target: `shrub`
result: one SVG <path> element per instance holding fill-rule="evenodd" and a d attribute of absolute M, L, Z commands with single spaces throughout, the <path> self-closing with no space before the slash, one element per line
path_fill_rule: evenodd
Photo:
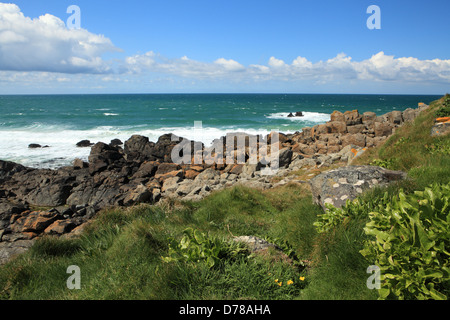
<path fill-rule="evenodd" d="M 205 262 L 211 268 L 218 265 L 221 259 L 230 259 L 235 258 L 240 254 L 248 250 L 242 245 L 231 243 L 217 237 L 213 238 L 208 237 L 206 234 L 192 228 L 188 228 L 183 231 L 183 237 L 179 242 L 173 238 L 169 238 L 169 247 L 168 256 L 162 257 L 163 262 L 168 263 L 178 261 Z"/>
<path fill-rule="evenodd" d="M 361 252 L 368 260 L 380 267 L 382 287 L 379 291 L 380 298 L 417 299 L 447 299 L 450 289 L 450 185 L 441 185 L 435 184 L 422 191 L 418 191 L 406 196 L 402 191 L 382 208 L 369 214 L 369 221 L 363 231 L 372 238 L 366 241 Z"/>
<path fill-rule="evenodd" d="M 450 184 L 434 184 L 422 190 L 406 195 L 401 188 L 397 195 L 390 195 L 386 191 L 384 196 L 369 200 L 364 200 L 360 198 L 348 202 L 341 209 L 328 205 L 327 212 L 319 216 L 315 225 L 319 233 L 330 232 L 351 219 L 367 217 L 368 221 L 365 226 L 364 232 L 367 237 L 360 253 L 370 262 L 380 267 L 382 286 L 378 291 L 380 299 L 392 298 L 403 299 L 447 299 L 450 294 Z"/>
<path fill-rule="evenodd" d="M 446 117 L 450 116 L 450 95 L 448 94 L 444 97 L 443 106 L 436 111 L 436 117 Z"/>
<path fill-rule="evenodd" d="M 390 158 L 391 159 L 383 160 L 379 159 L 375 159 L 371 162 L 369 163 L 371 164 L 369 165 L 382 167 L 388 169 L 393 169 L 395 165 L 396 161 L 396 159 Z"/>
<path fill-rule="evenodd" d="M 343 224 L 349 219 L 366 217 L 370 211 L 377 207 L 382 207 L 389 202 L 389 198 L 386 192 L 383 197 L 378 198 L 377 201 L 365 201 L 361 198 L 357 198 L 352 201 L 348 200 L 345 205 L 341 208 L 337 208 L 329 204 L 325 204 L 328 210 L 323 214 L 318 216 L 318 218 L 314 225 L 319 233 L 323 233 L 328 232 L 339 225 Z"/>
<path fill-rule="evenodd" d="M 436 155 L 436 154 L 441 155 L 450 155 L 450 139 L 446 139 L 444 140 L 439 140 L 429 145 L 425 145 L 426 150 L 431 154 Z"/>

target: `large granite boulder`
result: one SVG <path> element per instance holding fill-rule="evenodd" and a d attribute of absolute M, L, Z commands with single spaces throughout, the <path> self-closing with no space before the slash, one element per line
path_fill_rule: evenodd
<path fill-rule="evenodd" d="M 433 126 L 431 130 L 431 136 L 442 136 L 446 135 L 450 133 L 450 121 L 446 122 L 438 122 L 434 125 Z"/>
<path fill-rule="evenodd" d="M 148 160 L 153 161 L 157 159 L 153 154 L 154 146 L 155 148 L 155 143 L 150 141 L 148 137 L 146 137 L 139 135 L 134 135 L 125 142 L 124 146 L 124 150 L 125 156 L 127 160 L 142 162 Z"/>
<path fill-rule="evenodd" d="M 0 181 L 9 177 L 10 177 L 16 173 L 22 171 L 26 170 L 27 168 L 19 164 L 13 162 L 0 160 Z"/>
<path fill-rule="evenodd" d="M 190 152 L 191 158 L 194 154 L 195 144 L 199 145 L 200 150 L 202 150 L 204 146 L 201 142 L 196 142 L 171 134 L 164 134 L 158 138 L 156 143 L 149 141 L 148 137 L 138 135 L 134 135 L 124 143 L 124 151 L 126 159 L 130 161 L 144 162 L 145 161 L 156 161 L 168 163 L 174 162 L 172 158 L 172 151 L 174 147 L 181 143 L 190 143 Z M 180 147 L 180 153 L 184 149 Z M 181 153 L 180 158 L 184 156 Z"/>
<path fill-rule="evenodd" d="M 105 170 L 110 165 L 114 163 L 119 160 L 123 159 L 123 155 L 120 148 L 111 146 L 102 142 L 97 142 L 92 148 L 88 159 L 89 161 L 89 171 L 92 175 L 98 172 Z"/>
<path fill-rule="evenodd" d="M 330 204 L 338 208 L 344 206 L 347 200 L 353 200 L 367 190 L 374 187 L 386 185 L 391 182 L 401 180 L 406 178 L 406 172 L 388 170 L 380 167 L 370 166 L 347 166 L 332 170 L 322 173 L 310 180 L 311 189 L 315 203 L 320 204 L 325 211 L 326 209 L 325 204 Z"/>

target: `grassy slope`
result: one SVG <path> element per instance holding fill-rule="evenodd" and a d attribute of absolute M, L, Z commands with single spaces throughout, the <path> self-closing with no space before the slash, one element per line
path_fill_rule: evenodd
<path fill-rule="evenodd" d="M 38 241 L 30 251 L 0 268 L 0 299 L 377 299 L 376 292 L 366 288 L 368 262 L 358 253 L 365 236 L 362 229 L 366 222 L 362 219 L 347 222 L 328 235 L 318 235 L 312 225 L 321 209 L 312 203 L 310 191 L 305 185 L 290 184 L 285 186 L 263 192 L 242 187 L 236 187 L 218 192 L 197 203 L 182 203 L 172 201 L 160 206 L 138 206 L 133 208 L 104 211 L 96 217 L 81 238 L 66 240 L 49 238 Z M 450 156 L 438 152 L 430 153 L 426 147 L 448 145 L 450 138 L 429 138 L 429 130 L 433 122 L 434 112 L 441 102 L 436 102 L 412 124 L 403 126 L 380 148 L 368 151 L 356 161 L 360 164 L 367 164 L 378 158 L 390 164 L 391 168 L 406 170 L 412 179 L 390 187 L 389 191 L 395 193 L 400 187 L 410 191 L 426 186 L 432 181 L 447 182 L 450 176 Z M 306 264 L 306 268 L 297 268 L 284 256 L 272 251 L 264 255 L 245 255 L 233 260 L 227 260 L 210 270 L 205 263 L 180 262 L 163 264 L 161 257 L 168 251 L 168 237 L 180 239 L 186 227 L 191 227 L 228 242 L 233 236 L 252 235 L 271 239 L 276 242 L 288 241 L 298 257 Z M 71 265 L 78 265 L 81 270 L 81 290 L 68 290 L 66 268 Z M 382 190 L 374 190 L 363 196 L 370 201 L 382 194 Z M 289 279 L 294 283 L 287 285 Z"/>

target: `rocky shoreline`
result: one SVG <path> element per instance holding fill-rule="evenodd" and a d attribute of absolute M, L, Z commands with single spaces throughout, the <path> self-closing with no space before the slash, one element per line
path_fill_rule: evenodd
<path fill-rule="evenodd" d="M 204 159 L 200 164 L 194 163 L 195 151 L 190 154 L 191 164 L 179 164 L 171 162 L 171 153 L 178 143 L 170 134 L 163 135 L 154 143 L 146 137 L 135 135 L 122 144 L 119 140 L 108 143 L 99 142 L 92 145 L 86 141 L 79 147 L 91 147 L 88 163 L 76 158 L 72 165 L 54 170 L 28 168 L 16 163 L 0 160 L 0 264 L 9 260 L 12 256 L 28 249 L 35 239 L 46 235 L 61 236 L 70 236 L 79 234 L 88 221 L 100 210 L 110 207 L 127 207 L 142 203 L 155 204 L 166 198 L 175 197 L 182 200 L 198 200 L 214 191 L 240 184 L 251 188 L 267 189 L 290 183 L 304 183 L 316 175 L 315 169 L 341 163 L 343 167 L 368 148 L 379 146 L 401 125 L 414 120 L 417 115 L 429 106 L 420 103 L 418 108 L 392 112 L 379 116 L 372 112 L 360 113 L 356 110 L 344 112 L 334 111 L 329 122 L 291 134 L 273 133 L 263 137 L 255 137 L 258 149 L 265 148 L 272 149 L 277 142 L 278 156 L 278 169 L 274 175 L 264 175 L 262 168 L 269 166 L 259 157 L 256 163 L 250 161 L 252 148 L 248 141 L 250 136 L 243 133 L 222 137 L 214 142 L 223 146 L 224 151 L 233 153 L 233 159 L 245 159 L 240 163 L 221 163 L 215 160 L 212 164 Z M 334 178 L 323 179 L 318 176 L 310 180 L 316 202 L 322 206 L 326 203 L 341 205 L 367 188 L 404 178 L 403 173 L 392 172 L 376 167 L 363 166 L 345 170 L 334 170 Z M 236 139 L 243 134 L 247 140 L 244 149 L 226 150 L 228 138 Z M 303 181 L 294 173 L 305 169 L 306 177 Z M 338 195 L 333 195 L 331 190 L 342 190 Z M 210 153 L 214 159 L 222 154 Z M 202 145 L 201 153 L 207 149 Z M 329 181 L 334 181 L 330 188 Z"/>

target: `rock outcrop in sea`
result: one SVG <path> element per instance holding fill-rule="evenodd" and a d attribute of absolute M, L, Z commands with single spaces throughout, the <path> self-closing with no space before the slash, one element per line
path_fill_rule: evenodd
<path fill-rule="evenodd" d="M 360 113 L 356 110 L 344 112 L 334 111 L 329 122 L 291 134 L 272 133 L 264 137 L 237 133 L 230 137 L 235 140 L 244 137 L 245 147 L 228 150 L 227 137 L 216 139 L 214 143 L 224 153 L 212 151 L 199 142 L 191 141 L 190 154 L 183 154 L 193 161 L 187 164 L 172 163 L 171 153 L 183 138 L 174 139 L 170 134 L 163 135 L 154 143 L 144 136 L 134 135 L 124 142 L 116 141 L 109 143 L 98 142 L 91 146 L 88 162 L 78 159 L 74 160 L 73 165 L 54 170 L 29 168 L 16 163 L 0 160 L 0 263 L 6 262 L 12 255 L 23 252 L 38 238 L 46 235 L 69 236 L 80 233 L 88 221 L 104 208 L 132 206 L 141 203 L 155 204 L 165 198 L 174 197 L 184 200 L 199 200 L 213 191 L 239 184 L 254 188 L 267 189 L 290 183 L 306 183 L 294 174 L 289 173 L 303 169 L 313 169 L 330 166 L 337 162 L 349 164 L 353 158 L 368 148 L 379 146 L 402 124 L 413 120 L 427 106 L 422 105 L 415 109 L 407 109 L 403 111 L 395 111 L 379 116 L 372 112 Z M 330 203 L 340 205 L 347 199 L 351 199 L 373 184 L 382 184 L 403 177 L 402 173 L 384 171 L 376 167 L 348 167 L 325 173 L 311 181 L 314 197 L 318 204 Z M 265 175 L 263 170 L 269 166 L 263 157 L 256 157 L 257 162 L 251 161 L 255 148 L 249 141 L 256 141 L 256 149 L 269 151 L 275 147 L 280 151 L 276 164 L 279 169 L 272 175 Z M 215 161 L 227 154 L 232 154 L 234 161 L 241 158 L 242 162 L 223 163 Z M 199 145 L 201 155 L 208 151 L 199 164 L 196 160 Z M 80 141 L 80 147 L 89 147 L 91 141 Z M 316 176 L 312 172 L 309 177 Z"/>

